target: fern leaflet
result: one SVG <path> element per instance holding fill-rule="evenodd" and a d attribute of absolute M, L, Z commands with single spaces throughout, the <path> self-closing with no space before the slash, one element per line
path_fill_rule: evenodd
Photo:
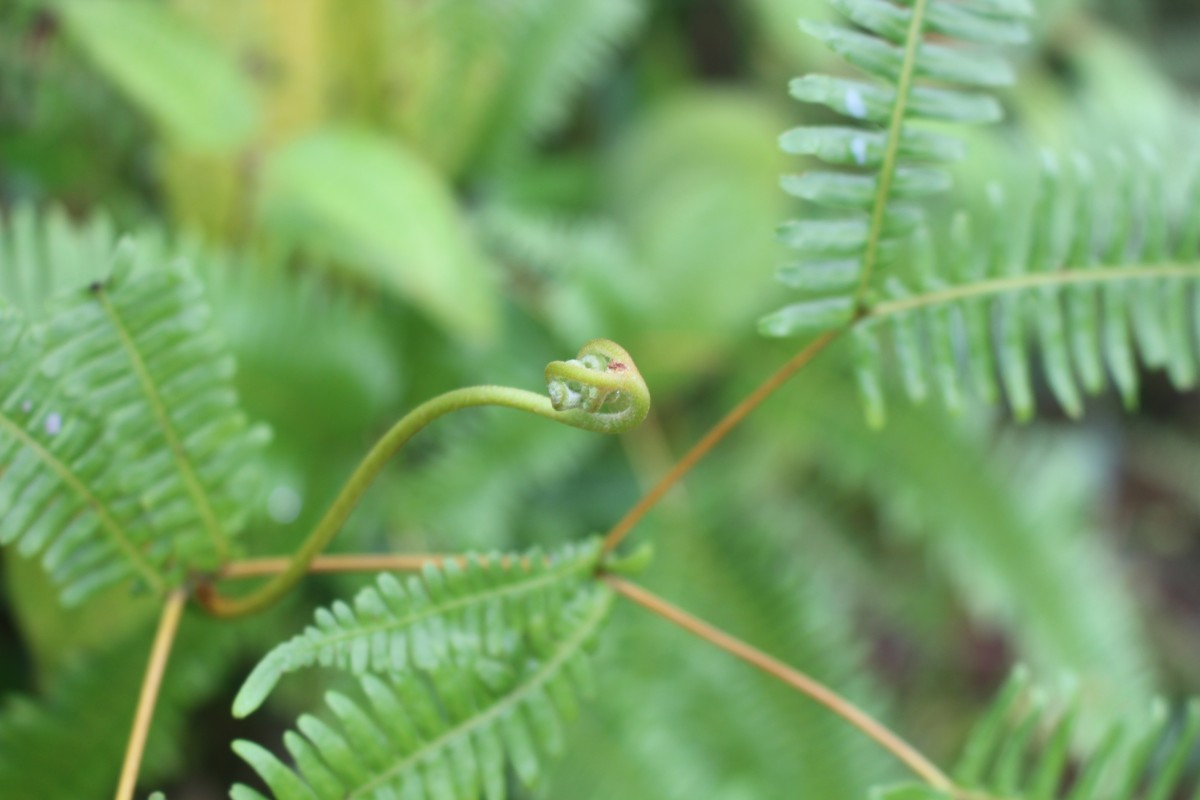
<path fill-rule="evenodd" d="M 1117 723 L 1106 729 L 1091 753 L 1079 760 L 1072 750 L 1076 721 L 1084 704 L 1078 697 L 1053 708 L 1041 694 L 1030 690 L 1026 671 L 1018 669 L 971 732 L 954 774 L 959 793 L 951 795 L 913 784 L 878 791 L 878 800 L 950 800 L 958 797 L 985 800 L 1152 800 L 1194 796 L 1200 789 L 1187 767 L 1200 745 L 1200 701 L 1193 701 L 1172 715 L 1160 702 L 1151 709 L 1149 723 L 1138 726 Z"/>
<path fill-rule="evenodd" d="M 420 577 L 411 576 L 404 585 L 388 572 L 357 594 L 353 606 L 338 600 L 331 608 L 317 610 L 315 624 L 301 634 L 275 648 L 256 667 L 235 699 L 234 714 L 243 717 L 257 708 L 284 674 L 313 665 L 334 666 L 356 673 L 402 672 L 407 669 L 430 670 L 450 658 L 503 655 L 513 646 L 512 637 L 539 619 L 538 612 L 561 605 L 589 581 L 599 556 L 599 540 L 593 540 L 579 546 L 568 546 L 548 559 L 536 550 L 515 561 L 496 555 L 485 558 L 469 556 L 464 566 L 451 559 L 442 566 L 429 565 Z"/>
<path fill-rule="evenodd" d="M 103 441 L 101 427 L 90 417 L 76 411 L 58 384 L 48 379 L 37 369 L 41 346 L 23 320 L 12 311 L 0 311 L 0 544 L 16 544 L 19 552 L 27 556 L 42 554 L 42 563 L 56 582 L 64 586 L 64 601 L 74 604 L 98 588 L 134 575 L 156 590 L 164 588 L 159 559 L 144 550 L 151 533 L 136 525 L 137 510 L 131 500 L 116 488 L 115 462 L 111 448 Z"/>
<path fill-rule="evenodd" d="M 799 254 L 796 262 L 784 267 L 779 276 L 785 283 L 820 295 L 780 309 L 760 320 L 760 331 L 771 336 L 790 336 L 849 321 L 872 302 L 876 275 L 896 260 L 899 249 L 921 220 L 918 202 L 949 187 L 951 179 L 940 165 L 961 156 L 961 144 L 950 136 L 913 126 L 912 121 L 987 123 L 1001 118 L 1001 106 L 989 95 L 921 83 L 926 81 L 988 88 L 1012 83 L 1013 73 L 1007 62 L 983 50 L 927 41 L 926 31 L 975 44 L 1002 45 L 1023 41 L 1027 34 L 1021 20 L 1033 11 L 1025 0 L 909 0 L 900 4 L 887 0 L 834 0 L 833 4 L 850 20 L 870 33 L 822 23 L 802 23 L 802 28 L 879 82 L 811 75 L 792 81 L 791 94 L 802 101 L 824 105 L 838 113 L 867 124 L 863 127 L 827 126 L 794 128 L 780 138 L 785 152 L 811 156 L 844 169 L 837 171 L 813 170 L 799 176 L 784 176 L 783 190 L 833 213 L 786 223 L 780 230 L 780 239 Z"/>
<path fill-rule="evenodd" d="M 227 553 L 229 535 L 245 522 L 244 490 L 257 447 L 263 442 L 265 432 L 250 427 L 240 410 L 231 384 L 234 366 L 212 328 L 200 283 L 190 276 L 174 270 L 135 270 L 132 252 L 119 253 L 112 279 L 91 286 L 83 299 L 55 315 L 49 322 L 44 370 L 63 376 L 69 392 L 86 402 L 101 404 L 105 410 L 106 436 L 123 467 L 121 482 L 136 495 L 163 536 L 176 541 L 192 567 L 212 566 Z"/>
<path fill-rule="evenodd" d="M 464 663 L 445 662 L 428 672 L 409 670 L 384 678 L 369 674 L 361 676 L 361 699 L 330 691 L 326 700 L 337 721 L 331 723 L 306 715 L 297 722 L 302 735 L 289 731 L 283 742 L 297 765 L 294 772 L 263 747 L 246 741 L 235 742 L 234 749 L 254 767 L 278 800 L 329 798 L 435 797 L 444 800 L 467 800 L 478 797 L 499 800 L 507 796 L 506 759 L 526 786 L 536 785 L 541 773 L 541 752 L 553 755 L 562 748 L 562 720 L 576 714 L 578 695 L 591 693 L 591 668 L 585 649 L 596 637 L 610 610 L 612 595 L 607 588 L 592 582 L 554 615 L 543 615 L 527 630 L 521 650 L 506 660 L 475 657 Z M 262 794 L 240 784 L 231 791 L 234 800 L 262 800 Z"/>
<path fill-rule="evenodd" d="M 249 477 L 263 436 L 245 422 L 231 385 L 232 364 L 211 328 L 199 284 L 187 274 L 136 261 L 126 246 L 108 263 L 113 277 L 58 299 L 42 323 L 31 326 L 12 310 L 0 316 L 0 348 L 5 354 L 0 374 L 0 543 L 16 543 L 23 555 L 39 555 L 71 604 L 104 586 L 134 575 L 158 592 L 181 581 L 185 570 L 215 567 L 227 548 L 227 536 L 241 526 Z M 36 311 L 54 287 L 11 273 L 6 289 L 24 285 L 21 301 Z M 42 274 L 70 281 L 81 275 L 70 267 Z M 37 259 L 22 262 L 36 274 Z"/>
<path fill-rule="evenodd" d="M 107 276 L 115 236 L 111 222 L 104 215 L 95 215 L 85 224 L 73 224 L 62 209 L 54 208 L 40 214 L 30 205 L 18 205 L 10 213 L 7 221 L 0 225 L 0 297 L 30 320 L 39 321 L 46 315 L 48 298 L 82 287 Z"/>
<path fill-rule="evenodd" d="M 888 329 L 908 396 L 920 403 L 936 388 L 948 410 L 959 411 L 969 390 L 988 403 L 1004 394 L 1016 418 L 1029 420 L 1036 409 L 1028 340 L 1035 340 L 1048 387 L 1069 417 L 1082 415 L 1084 395 L 1104 390 L 1106 369 L 1127 406 L 1136 404 L 1139 380 L 1137 357 L 1148 367 L 1165 369 L 1177 388 L 1190 388 L 1198 382 L 1195 284 L 1200 277 L 1200 207 L 1187 201 L 1185 213 L 1174 219 L 1167 213 L 1162 169 L 1148 153 L 1135 166 L 1121 158 L 1111 168 L 1116 174 L 1111 194 L 1100 192 L 1090 160 L 1074 158 L 1070 192 L 1056 159 L 1045 156 L 1037 199 L 1026 214 L 1008 207 L 998 189 L 992 188 L 990 217 L 981 220 L 960 214 L 940 249 L 927 231 L 918 230 L 912 251 L 913 276 L 891 278 L 886 285 L 886 298 L 872 306 L 855 326 L 856 369 L 870 422 L 880 425 L 884 417 L 879 334 Z M 1022 248 L 1012 246 L 1023 226 L 1030 230 Z M 972 228 L 992 231 L 981 245 Z M 1190 202 L 1200 191 L 1199 181 L 1187 195 Z M 944 262 L 935 257 L 936 251 L 950 252 Z"/>

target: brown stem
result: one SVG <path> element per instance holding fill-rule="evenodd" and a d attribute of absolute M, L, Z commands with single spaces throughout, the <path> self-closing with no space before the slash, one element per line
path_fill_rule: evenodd
<path fill-rule="evenodd" d="M 650 491 L 641 498 L 607 533 L 604 540 L 603 551 L 607 553 L 615 549 L 647 512 L 719 442 L 738 424 L 800 369 L 806 365 L 842 333 L 842 328 L 828 331 L 810 343 L 756 388 L 699 440 Z"/>
<path fill-rule="evenodd" d="M 451 556 L 432 554 L 357 554 L 321 556 L 313 559 L 308 566 L 308 573 L 378 572 L 383 571 L 418 571 L 430 563 L 439 564 Z M 291 557 L 268 557 L 232 562 L 223 567 L 216 577 L 221 580 L 233 580 L 274 575 L 283 572 L 291 561 Z"/>
<path fill-rule="evenodd" d="M 181 589 L 171 593 L 166 599 L 155 636 L 145 674 L 116 794 L 116 800 L 133 800 L 138 774 L 159 692 L 169 657 L 178 629 L 187 595 Z"/>
<path fill-rule="evenodd" d="M 603 576 L 603 580 L 620 594 L 698 637 L 720 648 L 794 688 L 846 720 L 891 753 L 913 772 L 933 788 L 948 793 L 957 793 L 957 787 L 943 772 L 903 739 L 849 701 L 817 681 L 747 644 L 691 615 L 639 586 L 610 574 Z"/>

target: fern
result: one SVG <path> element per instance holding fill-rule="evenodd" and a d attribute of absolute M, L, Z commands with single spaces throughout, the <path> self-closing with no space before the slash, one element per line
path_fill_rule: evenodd
<path fill-rule="evenodd" d="M 483 4 L 466 0 L 428 4 L 416 12 L 409 9 L 391 16 L 404 46 L 396 49 L 397 73 L 413 85 L 402 110 L 401 126 L 427 156 L 455 172 L 464 166 L 494 167 L 523 154 L 529 141 L 553 132 L 565 119 L 574 95 L 611 65 L 613 52 L 634 33 L 644 13 L 640 0 L 524 0 L 501 4 Z"/>
<path fill-rule="evenodd" d="M 1200 210 L 1193 201 L 1182 216 L 1169 213 L 1161 167 L 1147 154 L 1132 163 L 1121 157 L 1103 170 L 1112 180 L 1097 181 L 1092 163 L 1080 157 L 1073 159 L 1073 191 L 1067 193 L 1057 160 L 1045 157 L 1039 193 L 1025 220 L 1019 210 L 1007 208 L 1000 190 L 992 190 L 990 216 L 983 222 L 961 213 L 946 238 L 949 257 L 939 262 L 930 234 L 918 232 L 913 257 L 915 276 L 907 281 L 895 277 L 887 286 L 888 298 L 870 308 L 856 330 L 857 372 L 870 421 L 880 423 L 884 416 L 878 333 L 888 327 L 908 395 L 918 403 L 936 390 L 947 409 L 960 410 L 969 389 L 985 401 L 995 401 L 1002 390 L 1016 418 L 1027 421 L 1035 412 L 1034 384 L 1027 339 L 1035 338 L 1047 384 L 1064 412 L 1075 418 L 1083 413 L 1083 397 L 1105 389 L 1105 367 L 1127 406 L 1135 405 L 1139 383 L 1137 355 L 1147 367 L 1164 368 L 1177 388 L 1192 388 L 1197 380 L 1193 285 L 1200 276 Z M 970 231 L 988 226 L 994 232 L 980 247 Z M 1025 241 L 1010 232 L 1029 228 Z"/>
<path fill-rule="evenodd" d="M 31 205 L 19 205 L 11 211 L 7 220 L 0 224 L 0 299 L 32 320 L 41 320 L 48 311 L 46 304 L 50 298 L 67 291 L 83 287 L 106 276 L 116 235 L 110 220 L 102 215 L 92 216 L 86 224 L 73 224 L 62 209 L 55 207 L 41 214 Z"/>
<path fill-rule="evenodd" d="M 834 0 L 833 5 L 866 33 L 826 23 L 803 23 L 804 29 L 879 82 L 811 75 L 795 80 L 790 87 L 792 95 L 867 124 L 863 127 L 825 126 L 796 128 L 784 134 L 780 144 L 786 152 L 811 156 L 844 169 L 839 171 L 816 170 L 782 179 L 784 191 L 834 212 L 829 216 L 793 221 L 782 227 L 779 237 L 799 254 L 796 262 L 784 267 L 779 276 L 788 285 L 825 295 L 780 309 L 760 321 L 760 330 L 767 335 L 786 336 L 849 321 L 870 299 L 880 268 L 894 262 L 906 237 L 917 227 L 921 216 L 918 202 L 950 187 L 949 176 L 940 165 L 961 157 L 960 142 L 943 134 L 915 126 L 913 122 L 987 123 L 1001 118 L 1000 105 L 988 95 L 923 84 L 923 80 L 976 87 L 997 87 L 1013 82 L 1013 73 L 1006 62 L 981 48 L 963 48 L 925 40 L 927 31 L 948 39 L 986 45 L 1003 45 L 1023 41 L 1026 35 L 1021 19 L 1032 12 L 1027 0 L 910 0 L 901 4 L 883 0 Z"/>
<path fill-rule="evenodd" d="M 1078 696 L 1054 707 L 1043 695 L 1030 689 L 1027 672 L 1018 668 L 971 732 L 955 771 L 955 782 L 965 793 L 955 796 L 919 786 L 895 787 L 879 794 L 880 800 L 933 800 L 960 796 L 985 800 L 1163 800 L 1200 794 L 1200 786 L 1188 768 L 1200 745 L 1200 701 L 1192 701 L 1172 715 L 1163 703 L 1154 704 L 1148 719 L 1110 725 L 1086 755 L 1077 756 L 1073 749 L 1077 719 L 1085 701 Z"/>
<path fill-rule="evenodd" d="M 589 694 L 593 678 L 585 649 L 594 640 L 609 611 L 613 594 L 600 584 L 589 584 L 555 614 L 539 616 L 528 628 L 521 647 L 506 660 L 475 656 L 464 662 L 445 661 L 430 671 L 406 670 L 383 678 L 368 674 L 361 677 L 361 698 L 330 692 L 325 699 L 337 720 L 331 723 L 303 715 L 297 725 L 304 736 L 290 731 L 283 740 L 298 768 L 294 773 L 263 747 L 246 741 L 235 742 L 234 749 L 254 767 L 276 798 L 357 798 L 372 797 L 505 798 L 507 758 L 522 781 L 532 787 L 541 776 L 541 752 L 555 754 L 562 748 L 562 719 L 575 716 L 579 694 Z M 231 791 L 234 800 L 261 800 L 261 793 L 240 784 Z"/>
<path fill-rule="evenodd" d="M 488 558 L 470 557 L 464 567 L 452 559 L 441 566 L 428 565 L 420 578 L 412 577 L 404 584 L 387 572 L 357 595 L 352 606 L 339 601 L 329 609 L 318 609 L 313 627 L 276 648 L 259 663 L 239 693 L 234 706 L 235 715 L 244 716 L 258 707 L 284 674 L 319 663 L 360 673 L 432 669 L 448 658 L 501 654 L 512 646 L 511 635 L 534 623 L 540 610 L 561 604 L 588 581 L 597 564 L 600 542 L 593 540 L 579 546 L 567 546 L 548 560 L 535 550 L 513 565 L 497 554 Z"/>
<path fill-rule="evenodd" d="M 134 575 L 156 591 L 180 582 L 186 569 L 213 567 L 228 548 L 228 537 L 242 525 L 243 493 L 262 435 L 248 426 L 229 383 L 233 367 L 211 330 L 198 282 L 179 271 L 151 269 L 149 264 L 135 262 L 128 247 L 109 262 L 113 277 L 65 297 L 42 324 L 32 328 L 12 311 L 0 318 L 0 346 L 6 353 L 0 372 L 0 493 L 0 543 L 16 543 L 24 555 L 42 554 L 42 561 L 63 589 L 64 602 L 76 602 L 99 588 Z M 32 281 L 38 261 L 32 257 L 13 275 L 25 277 L 23 300 L 31 306 L 49 289 Z"/>

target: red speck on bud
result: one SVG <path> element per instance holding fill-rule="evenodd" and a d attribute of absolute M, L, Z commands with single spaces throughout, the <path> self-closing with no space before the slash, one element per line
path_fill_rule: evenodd
<path fill-rule="evenodd" d="M 624 371 L 628 368 L 626 366 L 623 362 L 615 361 L 610 361 L 607 366 L 609 371 L 617 372 Z"/>

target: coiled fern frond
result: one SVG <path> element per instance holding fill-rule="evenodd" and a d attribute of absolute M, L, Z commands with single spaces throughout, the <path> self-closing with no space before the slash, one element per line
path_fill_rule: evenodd
<path fill-rule="evenodd" d="M 448 659 L 477 655 L 504 656 L 513 645 L 512 637 L 536 621 L 538 609 L 553 608 L 567 601 L 592 575 L 600 553 L 598 539 L 576 546 L 567 546 L 549 558 L 536 550 L 514 561 L 495 555 L 485 558 L 470 555 L 463 564 L 451 559 L 441 566 L 430 565 L 420 574 L 402 583 L 390 573 L 380 574 L 375 584 L 360 591 L 351 605 L 340 601 L 316 612 L 315 624 L 291 640 L 276 647 L 256 667 L 235 699 L 234 714 L 242 717 L 258 707 L 284 674 L 313 665 L 335 666 L 357 674 L 399 672 L 411 669 L 430 670 Z"/>
<path fill-rule="evenodd" d="M 1137 355 L 1147 367 L 1165 369 L 1177 388 L 1190 388 L 1197 383 L 1198 326 L 1195 287 L 1200 271 L 1200 180 L 1189 190 L 1182 215 L 1168 212 L 1162 166 L 1148 153 L 1133 162 L 1123 157 L 1105 160 L 1105 182 L 1096 179 L 1100 169 L 1079 155 L 1072 160 L 1068 176 L 1053 156 L 1044 159 L 1037 199 L 1026 208 L 1008 207 L 1000 190 L 992 188 L 990 212 L 983 218 L 960 214 L 940 244 L 923 228 L 914 238 L 911 278 L 892 277 L 884 286 L 885 296 L 855 324 L 856 370 L 870 421 L 879 425 L 884 417 L 880 345 L 881 334 L 888 331 L 908 396 L 919 403 L 935 391 L 950 411 L 960 410 L 969 391 L 990 403 L 1003 394 L 1017 419 L 1027 420 L 1035 413 L 1035 399 L 1029 340 L 1034 340 L 1048 387 L 1069 417 L 1082 414 L 1084 395 L 1102 392 L 1109 376 L 1128 407 L 1136 403 L 1139 380 Z"/>
<path fill-rule="evenodd" d="M 1017 669 L 970 734 L 953 777 L 960 791 L 950 795 L 925 786 L 909 785 L 882 790 L 875 796 L 880 800 L 1064 800 L 1166 800 L 1200 795 L 1200 784 L 1189 768 L 1200 746 L 1200 701 L 1194 700 L 1172 715 L 1164 703 L 1155 703 L 1147 720 L 1114 724 L 1106 730 L 1090 753 L 1080 754 L 1074 748 L 1076 722 L 1086 702 L 1077 697 L 1056 706 L 1030 687 L 1026 671 Z"/>
<path fill-rule="evenodd" d="M 1021 20 L 1033 11 L 1027 0 L 831 0 L 848 19 L 869 33 L 826 23 L 803 23 L 803 28 L 874 79 L 867 81 L 815 74 L 796 79 L 790 86 L 793 97 L 826 106 L 860 125 L 800 127 L 783 134 L 780 145 L 787 152 L 811 156 L 842 170 L 816 170 L 782 179 L 785 191 L 833 213 L 788 222 L 779 230 L 782 241 L 796 251 L 796 260 L 779 273 L 784 283 L 824 296 L 783 308 L 760 320 L 760 331 L 771 336 L 795 335 L 819 321 L 848 322 L 868 301 L 882 267 L 894 261 L 899 247 L 920 222 L 919 201 L 948 188 L 951 180 L 941 165 L 962 156 L 959 140 L 920 126 L 919 122 L 986 123 L 1000 119 L 1002 109 L 992 96 L 951 86 L 994 88 L 1014 81 L 1010 66 L 986 48 L 958 46 L 958 42 L 987 45 L 1006 45 L 1024 41 L 1027 35 Z"/>
<path fill-rule="evenodd" d="M 325 698 L 334 719 L 328 722 L 314 716 L 301 716 L 298 731 L 285 733 L 284 744 L 295 763 L 294 772 L 263 747 L 247 741 L 236 742 L 233 748 L 255 768 L 277 800 L 406 797 L 434 797 L 446 800 L 499 799 L 507 796 L 507 763 L 529 787 L 538 783 L 543 756 L 556 754 L 563 746 L 562 721 L 575 715 L 580 695 L 591 694 L 593 680 L 587 651 L 608 616 L 613 594 L 603 585 L 589 580 L 564 603 L 531 603 L 524 609 L 525 623 L 500 652 L 457 657 L 453 653 L 426 669 L 409 660 L 405 669 L 381 675 L 362 674 L 358 697 L 331 691 Z M 231 791 L 234 800 L 262 800 L 261 793 L 239 784 Z M 434 617 L 429 624 L 433 630 L 445 617 Z"/>

